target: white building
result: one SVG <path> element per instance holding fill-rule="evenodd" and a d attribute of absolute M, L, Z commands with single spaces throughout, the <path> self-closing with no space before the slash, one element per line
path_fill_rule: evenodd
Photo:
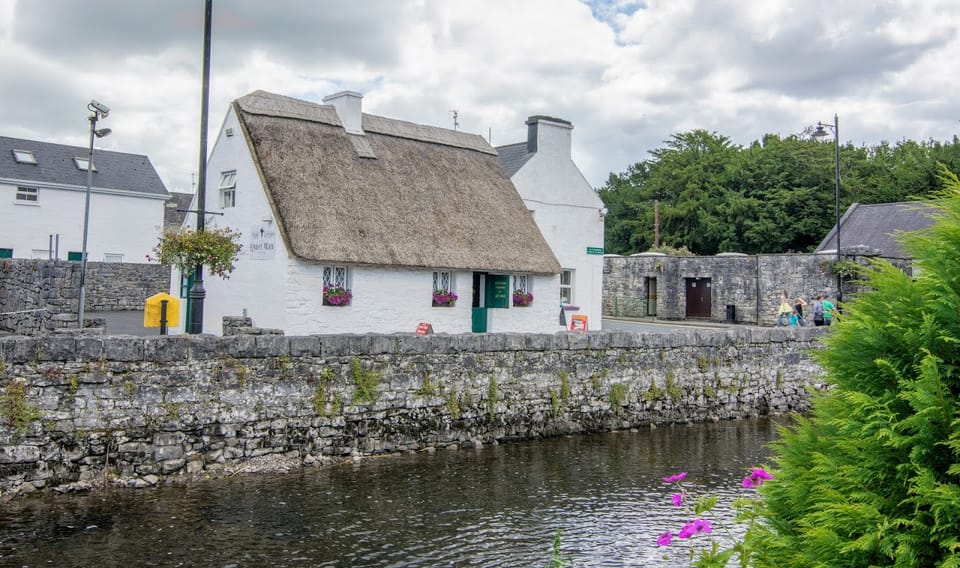
<path fill-rule="evenodd" d="M 435 332 L 553 332 L 559 330 L 560 266 L 504 171 L 495 150 L 480 136 L 361 113 L 361 94 L 341 92 L 318 104 L 258 91 L 234 101 L 221 128 L 208 163 L 206 210 L 224 213 L 210 218 L 207 226 L 227 226 L 243 232 L 243 248 L 235 271 L 225 280 L 205 274 L 204 333 L 219 333 L 223 316 L 250 315 L 256 327 L 279 328 L 290 334 L 388 332 L 414 332 L 422 321 L 430 324 Z M 349 289 L 352 295 L 349 305 L 325 305 L 325 286 Z M 450 306 L 435 306 L 434 291 L 450 291 L 459 298 Z M 512 300 L 514 290 L 524 289 L 535 298 L 529 306 L 516 306 Z"/>
<path fill-rule="evenodd" d="M 87 173 L 88 148 L 76 147 L 0 136 L 0 257 L 81 260 Z M 164 205 L 169 195 L 147 156 L 100 150 L 94 150 L 87 249 L 89 261 L 143 263 L 157 243 L 164 223 Z"/>
<path fill-rule="evenodd" d="M 565 120 L 544 116 L 532 116 L 526 122 L 528 129 L 527 141 L 496 148 L 503 165 L 562 267 L 560 287 L 561 301 L 566 307 L 564 313 L 568 322 L 574 314 L 587 315 L 589 329 L 600 329 L 601 321 L 605 206 L 573 161 L 571 155 L 571 142 L 572 124 Z"/>

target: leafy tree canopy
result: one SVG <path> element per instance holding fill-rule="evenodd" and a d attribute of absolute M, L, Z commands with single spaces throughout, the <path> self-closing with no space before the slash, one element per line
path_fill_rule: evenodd
<path fill-rule="evenodd" d="M 631 165 L 624 173 L 612 174 L 598 192 L 607 207 L 605 251 L 625 255 L 654 248 L 655 208 L 659 218 L 659 245 L 687 249 L 702 256 L 721 252 L 764 253 L 812 251 L 833 226 L 835 219 L 835 145 L 797 136 L 782 137 L 770 134 L 744 148 L 733 144 L 724 136 L 701 129 L 673 135 L 646 160 Z M 955 138 L 951 143 L 902 141 L 892 145 L 885 142 L 873 147 L 856 147 L 848 143 L 840 146 L 841 184 L 841 212 L 855 202 L 866 204 L 906 201 L 930 196 L 937 188 L 936 162 L 941 162 L 954 171 L 960 171 L 960 140 Z"/>

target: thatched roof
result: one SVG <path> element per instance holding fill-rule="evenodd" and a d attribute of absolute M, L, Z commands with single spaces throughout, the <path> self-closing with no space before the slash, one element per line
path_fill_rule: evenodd
<path fill-rule="evenodd" d="M 288 248 L 299 257 L 312 261 L 411 267 L 541 273 L 558 273 L 560 266 L 512 183 L 503 171 L 496 152 L 481 136 L 362 114 L 363 135 L 350 135 L 343 129 L 335 108 L 257 91 L 234 101 L 234 107 L 250 146 Z"/>

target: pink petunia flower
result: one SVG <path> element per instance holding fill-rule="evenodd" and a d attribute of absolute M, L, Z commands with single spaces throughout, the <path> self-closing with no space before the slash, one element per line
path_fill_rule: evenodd
<path fill-rule="evenodd" d="M 687 472 L 681 472 L 681 473 L 674 475 L 662 478 L 663 481 L 667 483 L 672 483 L 677 482 L 683 480 L 687 476 Z"/>
<path fill-rule="evenodd" d="M 674 505 L 674 506 L 678 507 L 682 505 L 683 501 L 683 493 L 676 493 L 672 495 L 672 501 Z"/>
<path fill-rule="evenodd" d="M 669 546 L 673 535 L 669 530 L 662 534 L 658 537 L 657 542 L 658 546 Z"/>

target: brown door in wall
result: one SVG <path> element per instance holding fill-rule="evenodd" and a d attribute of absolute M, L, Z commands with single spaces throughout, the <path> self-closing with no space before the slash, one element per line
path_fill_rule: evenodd
<path fill-rule="evenodd" d="M 711 316 L 711 278 L 686 278 L 686 318 L 704 318 L 709 319 Z"/>
<path fill-rule="evenodd" d="M 646 304 L 646 315 L 649 317 L 655 317 L 657 314 L 657 278 L 653 277 L 647 277 L 646 280 L 647 285 Z"/>

